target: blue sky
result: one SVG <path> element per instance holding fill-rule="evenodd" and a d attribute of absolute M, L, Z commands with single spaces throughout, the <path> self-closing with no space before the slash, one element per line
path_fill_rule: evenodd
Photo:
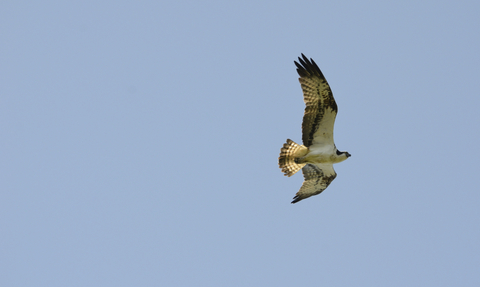
<path fill-rule="evenodd" d="M 479 3 L 475 1 L 235 1 L 3 1 L 0 7 L 0 190 L 0 286 L 476 286 L 480 284 L 479 138 L 480 72 Z M 300 173 L 290 178 L 284 177 L 277 165 L 279 150 L 287 138 L 301 143 L 301 123 L 304 105 L 293 61 L 302 53 L 316 60 L 331 86 L 339 108 L 335 129 L 336 146 L 353 154 L 348 160 L 335 166 L 338 176 L 325 192 L 293 205 L 289 203 L 304 181 Z"/>

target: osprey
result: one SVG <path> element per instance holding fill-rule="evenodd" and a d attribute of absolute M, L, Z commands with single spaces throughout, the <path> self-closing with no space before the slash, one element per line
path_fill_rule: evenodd
<path fill-rule="evenodd" d="M 313 59 L 308 60 L 306 56 L 302 54 L 302 58 L 298 57 L 300 64 L 294 61 L 300 78 L 299 79 L 303 92 L 303 96 L 306 106 L 303 118 L 302 129 L 302 137 L 303 145 L 300 145 L 289 139 L 286 142 L 281 149 L 279 160 L 279 166 L 286 176 L 291 176 L 301 169 L 304 176 L 304 181 L 300 189 L 293 199 L 292 204 L 312 196 L 319 194 L 327 188 L 330 183 L 334 180 L 337 174 L 333 168 L 333 164 L 341 162 L 352 156 L 347 152 L 338 151 L 334 143 L 333 134 L 334 124 L 338 108 L 329 85 L 321 71 Z"/>

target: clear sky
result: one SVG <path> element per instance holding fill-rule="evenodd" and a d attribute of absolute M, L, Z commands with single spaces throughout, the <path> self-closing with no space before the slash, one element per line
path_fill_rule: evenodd
<path fill-rule="evenodd" d="M 453 286 L 480 286 L 480 178 L 479 173 L 480 1 L 7 1 L 0 3 L 0 286 Z M 336 147 L 353 155 L 335 167 L 338 176 L 324 193 L 290 205 L 303 180 L 301 173 L 287 179 L 276 164 L 280 149 L 287 138 L 301 143 L 301 124 L 304 106 L 294 62 L 301 53 L 316 60 L 330 84 L 339 107 L 335 130 Z"/>

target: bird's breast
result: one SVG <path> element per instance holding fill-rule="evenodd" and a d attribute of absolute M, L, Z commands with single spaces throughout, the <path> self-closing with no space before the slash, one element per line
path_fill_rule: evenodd
<path fill-rule="evenodd" d="M 309 163 L 335 163 L 336 161 L 336 154 L 320 153 L 309 153 L 303 158 L 302 162 Z"/>

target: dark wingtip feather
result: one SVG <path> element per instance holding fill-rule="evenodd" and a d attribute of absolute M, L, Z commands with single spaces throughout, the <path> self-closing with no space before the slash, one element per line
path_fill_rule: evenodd
<path fill-rule="evenodd" d="M 291 202 L 293 204 L 302 200 L 303 198 L 298 197 L 300 196 L 296 196 L 292 199 L 294 200 Z"/>
<path fill-rule="evenodd" d="M 297 68 L 297 73 L 298 73 L 300 77 L 304 77 L 317 76 L 321 78 L 325 78 L 323 74 L 317 65 L 311 57 L 310 60 L 302 53 L 302 58 L 298 57 L 298 61 L 301 63 L 299 65 L 299 63 L 295 61 L 294 62 Z"/>

